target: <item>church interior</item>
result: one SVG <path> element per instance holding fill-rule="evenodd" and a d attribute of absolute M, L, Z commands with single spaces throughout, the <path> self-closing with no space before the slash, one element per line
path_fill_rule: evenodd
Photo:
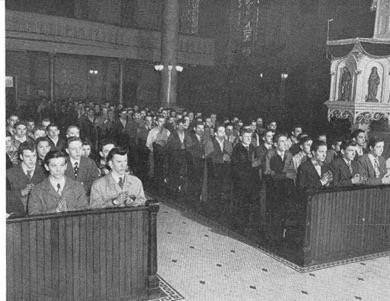
<path fill-rule="evenodd" d="M 79 129 L 79 137 L 87 139 L 98 164 L 111 162 L 103 153 L 102 141 L 117 139 L 115 145 L 127 147 L 128 168 L 126 172 L 141 179 L 147 200 L 144 206 L 76 211 L 33 216 L 28 213 L 28 202 L 23 217 L 8 215 L 5 233 L 6 247 L 6 290 L 4 297 L 8 300 L 183 300 L 345 301 L 350 300 L 390 301 L 390 184 L 390 138 L 390 0 L 384 0 L 65 0 L 6 0 L 2 8 L 5 18 L 5 114 L 8 128 L 12 116 L 35 125 L 50 119 L 43 130 L 50 136 L 50 128 L 56 127 L 72 161 L 68 132 L 72 125 Z M 387 161 L 382 183 L 348 188 L 302 194 L 285 181 L 276 185 L 267 183 L 268 153 L 260 161 L 254 147 L 250 169 L 256 167 L 259 186 L 251 180 L 240 188 L 242 198 L 252 198 L 245 190 L 256 185 L 257 204 L 242 205 L 241 197 L 235 198 L 235 186 L 225 190 L 226 181 L 219 185 L 211 173 L 231 173 L 207 160 L 207 143 L 202 157 L 191 151 L 194 161 L 183 170 L 175 160 L 175 156 L 188 163 L 189 145 L 185 156 L 180 132 L 177 137 L 183 148 L 163 157 L 158 157 L 159 141 L 148 144 L 153 129 L 148 129 L 144 140 L 140 140 L 141 126 L 128 130 L 129 137 L 123 138 L 118 130 L 102 130 L 107 122 L 120 125 L 123 112 L 128 126 L 138 113 L 144 126 L 149 115 L 161 135 L 166 128 L 173 132 L 192 112 L 191 126 L 196 138 L 199 122 L 203 122 L 203 131 L 217 135 L 221 124 L 237 129 L 237 137 L 229 154 L 233 163 L 236 146 L 244 143 L 242 129 L 253 124 L 258 148 L 273 124 L 289 139 L 297 126 L 313 138 L 327 134 L 329 151 L 338 137 L 361 131 L 367 135 L 365 147 L 369 150 L 372 136 L 383 144 L 383 162 Z M 77 104 L 96 110 L 92 138 L 84 133 L 91 129 L 82 123 Z M 158 127 L 165 110 L 165 123 L 172 127 Z M 37 151 L 42 167 L 49 164 Z M 93 198 L 94 183 L 85 196 Z M 207 117 L 215 114 L 219 124 Z M 108 114 L 99 126 L 97 119 Z M 248 219 L 243 227 L 239 218 Z M 220 198 L 219 202 L 212 201 L 215 194 Z M 7 178 L 7 203 L 10 196 Z M 300 182 L 295 174 L 294 185 Z"/>

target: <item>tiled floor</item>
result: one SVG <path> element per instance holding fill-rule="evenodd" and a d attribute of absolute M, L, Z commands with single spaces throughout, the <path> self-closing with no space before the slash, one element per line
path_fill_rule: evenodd
<path fill-rule="evenodd" d="M 301 274 L 265 254 L 261 251 L 229 237 L 225 233 L 197 221 L 188 215 L 161 203 L 158 219 L 158 273 L 174 288 L 188 300 L 221 301 L 235 300 L 288 301 L 300 300 L 317 301 L 354 301 L 358 300 L 373 301 L 390 301 L 390 257 L 386 257 L 319 270 L 314 272 Z"/>

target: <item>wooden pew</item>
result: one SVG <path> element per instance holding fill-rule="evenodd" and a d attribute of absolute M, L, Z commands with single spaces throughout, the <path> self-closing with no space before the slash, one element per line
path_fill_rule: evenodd
<path fill-rule="evenodd" d="M 145 299 L 159 296 L 159 281 L 157 277 L 157 237 L 156 218 L 159 208 L 159 204 L 153 201 L 148 201 L 145 207 L 119 208 L 78 211 L 59 214 L 50 214 L 17 219 L 7 220 L 6 231 L 7 279 L 7 300 L 122 300 Z"/>
<path fill-rule="evenodd" d="M 285 226 L 285 237 L 281 240 L 278 254 L 303 267 L 308 267 L 313 265 L 322 264 L 390 251 L 390 185 L 382 185 L 380 186 L 369 186 L 338 189 L 327 189 L 309 193 L 305 199 L 297 199 L 301 204 L 301 214 L 296 214 L 302 218 L 293 227 Z"/>

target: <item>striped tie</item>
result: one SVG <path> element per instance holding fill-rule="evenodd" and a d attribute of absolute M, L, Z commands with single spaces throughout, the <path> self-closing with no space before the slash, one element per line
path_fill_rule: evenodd
<path fill-rule="evenodd" d="M 60 198 L 60 200 L 56 209 L 56 212 L 66 212 L 67 210 L 66 200 L 64 198 Z M 61 194 L 61 186 L 58 182 L 57 187 L 57 192 L 60 196 Z"/>

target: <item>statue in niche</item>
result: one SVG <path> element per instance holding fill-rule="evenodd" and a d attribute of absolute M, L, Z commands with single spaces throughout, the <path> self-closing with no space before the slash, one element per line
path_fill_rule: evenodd
<path fill-rule="evenodd" d="M 340 101 L 351 101 L 352 80 L 352 77 L 350 72 L 347 67 L 344 67 L 343 70 L 340 87 Z"/>
<path fill-rule="evenodd" d="M 380 83 L 380 78 L 377 71 L 377 67 L 374 67 L 370 70 L 372 70 L 368 80 L 368 94 L 366 97 L 366 102 L 379 102 L 378 98 L 377 100 L 376 98 L 378 90 L 378 87 Z"/>

